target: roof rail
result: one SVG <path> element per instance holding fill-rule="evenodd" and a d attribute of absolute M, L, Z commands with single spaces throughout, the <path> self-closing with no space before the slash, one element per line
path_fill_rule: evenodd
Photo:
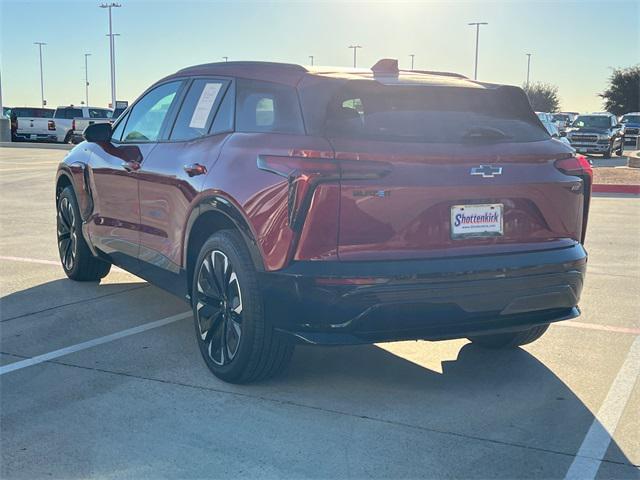
<path fill-rule="evenodd" d="M 178 73 L 182 73 L 194 70 L 211 67 L 222 68 L 245 67 L 249 66 L 260 67 L 270 67 L 285 68 L 297 72 L 303 73 L 309 71 L 301 65 L 295 64 L 274 62 L 258 61 L 229 61 L 227 62 L 215 62 L 190 66 L 179 70 Z"/>
<path fill-rule="evenodd" d="M 466 79 L 469 78 L 464 75 L 452 72 L 431 71 L 423 70 L 400 69 L 400 72 L 425 74 L 441 76 L 454 77 L 459 78 Z"/>

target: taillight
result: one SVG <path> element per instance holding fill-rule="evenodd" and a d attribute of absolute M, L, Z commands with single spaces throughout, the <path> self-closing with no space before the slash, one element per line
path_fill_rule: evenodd
<path fill-rule="evenodd" d="M 76 130 L 76 123 L 74 118 L 72 121 L 72 130 Z"/>
<path fill-rule="evenodd" d="M 569 175 L 584 176 L 588 176 L 591 180 L 593 177 L 593 171 L 589 162 L 585 156 L 581 155 L 575 155 L 568 158 L 555 161 L 555 167 L 564 173 Z"/>
<path fill-rule="evenodd" d="M 389 173 L 391 166 L 385 162 L 338 160 L 331 158 L 318 158 L 294 156 L 259 155 L 257 161 L 258 168 L 286 178 L 288 182 L 288 206 L 289 226 L 294 230 L 298 230 L 302 225 L 316 186 L 321 183 L 336 182 L 341 179 L 368 179 L 379 178 Z"/>
<path fill-rule="evenodd" d="M 48 123 L 48 130 L 51 131 L 56 130 L 55 123 L 53 120 L 49 120 Z"/>
<path fill-rule="evenodd" d="M 585 156 L 581 155 L 575 155 L 565 159 L 557 160 L 554 164 L 557 169 L 568 175 L 575 175 L 582 179 L 584 187 L 582 192 L 584 197 L 582 230 L 581 235 L 581 243 L 584 243 L 586 236 L 592 184 L 593 182 L 593 171 L 591 165 Z"/>

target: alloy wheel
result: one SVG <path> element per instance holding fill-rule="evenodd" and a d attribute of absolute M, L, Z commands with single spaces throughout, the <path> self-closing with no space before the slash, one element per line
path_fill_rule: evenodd
<path fill-rule="evenodd" d="M 77 253 L 77 244 L 76 219 L 73 207 L 68 198 L 63 197 L 59 204 L 57 219 L 57 230 L 58 246 L 62 263 L 66 270 L 69 271 L 73 269 Z"/>
<path fill-rule="evenodd" d="M 238 278 L 227 256 L 221 250 L 213 250 L 206 255 L 199 267 L 195 294 L 196 317 L 200 338 L 206 349 L 208 356 L 216 365 L 223 366 L 229 364 L 236 356 L 238 352 L 242 335 L 242 297 Z"/>

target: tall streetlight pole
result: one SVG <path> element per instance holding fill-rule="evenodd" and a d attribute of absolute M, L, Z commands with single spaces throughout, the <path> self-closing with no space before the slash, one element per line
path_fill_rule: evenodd
<path fill-rule="evenodd" d="M 527 71 L 526 84 L 527 88 L 529 87 L 530 79 L 530 63 L 532 54 L 530 53 L 526 53 L 527 58 L 528 56 L 527 65 Z"/>
<path fill-rule="evenodd" d="M 110 3 L 104 3 L 98 6 L 101 8 L 107 8 L 109 17 L 109 33 L 108 35 L 110 39 L 110 53 L 111 75 L 111 85 L 112 107 L 114 110 L 116 107 L 116 96 L 115 73 L 115 63 L 114 40 L 114 36 L 112 26 L 112 8 L 118 8 L 122 6 L 114 2 Z"/>
<path fill-rule="evenodd" d="M 314 66 L 314 55 L 309 55 L 309 58 L 311 62 L 311 66 Z"/>
<path fill-rule="evenodd" d="M 92 55 L 90 53 L 86 53 L 84 54 L 85 64 L 85 88 L 86 92 L 85 101 L 87 106 L 89 106 L 89 91 L 88 70 L 88 57 Z"/>
<path fill-rule="evenodd" d="M 468 23 L 468 25 L 475 25 L 476 27 L 476 37 L 475 58 L 474 79 L 475 80 L 477 80 L 478 61 L 479 41 L 479 34 L 480 26 L 483 25 L 488 25 L 488 23 L 486 22 L 470 22 L 472 23 Z"/>
<path fill-rule="evenodd" d="M 34 42 L 34 44 L 39 46 L 39 56 L 40 72 L 41 94 L 41 106 L 44 107 L 45 105 L 44 92 L 43 71 L 42 49 L 42 46 L 47 44 L 43 42 Z"/>
<path fill-rule="evenodd" d="M 411 70 L 414 70 L 414 60 L 415 54 L 411 54 L 409 55 L 411 58 Z"/>
<path fill-rule="evenodd" d="M 224 59 L 225 63 L 228 62 L 228 58 L 230 57 L 226 56 L 223 56 L 222 58 Z"/>
<path fill-rule="evenodd" d="M 362 47 L 359 45 L 352 45 L 347 48 L 353 49 L 353 67 L 356 68 L 357 60 L 357 54 L 356 56 L 357 49 L 361 49 Z"/>

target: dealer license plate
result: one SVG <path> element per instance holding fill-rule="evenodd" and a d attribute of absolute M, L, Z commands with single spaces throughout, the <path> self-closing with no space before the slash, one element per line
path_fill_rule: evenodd
<path fill-rule="evenodd" d="M 504 208 L 503 204 L 473 204 L 471 205 L 455 205 L 451 207 L 451 238 L 458 239 L 472 237 L 494 237 L 503 235 L 503 212 Z"/>

